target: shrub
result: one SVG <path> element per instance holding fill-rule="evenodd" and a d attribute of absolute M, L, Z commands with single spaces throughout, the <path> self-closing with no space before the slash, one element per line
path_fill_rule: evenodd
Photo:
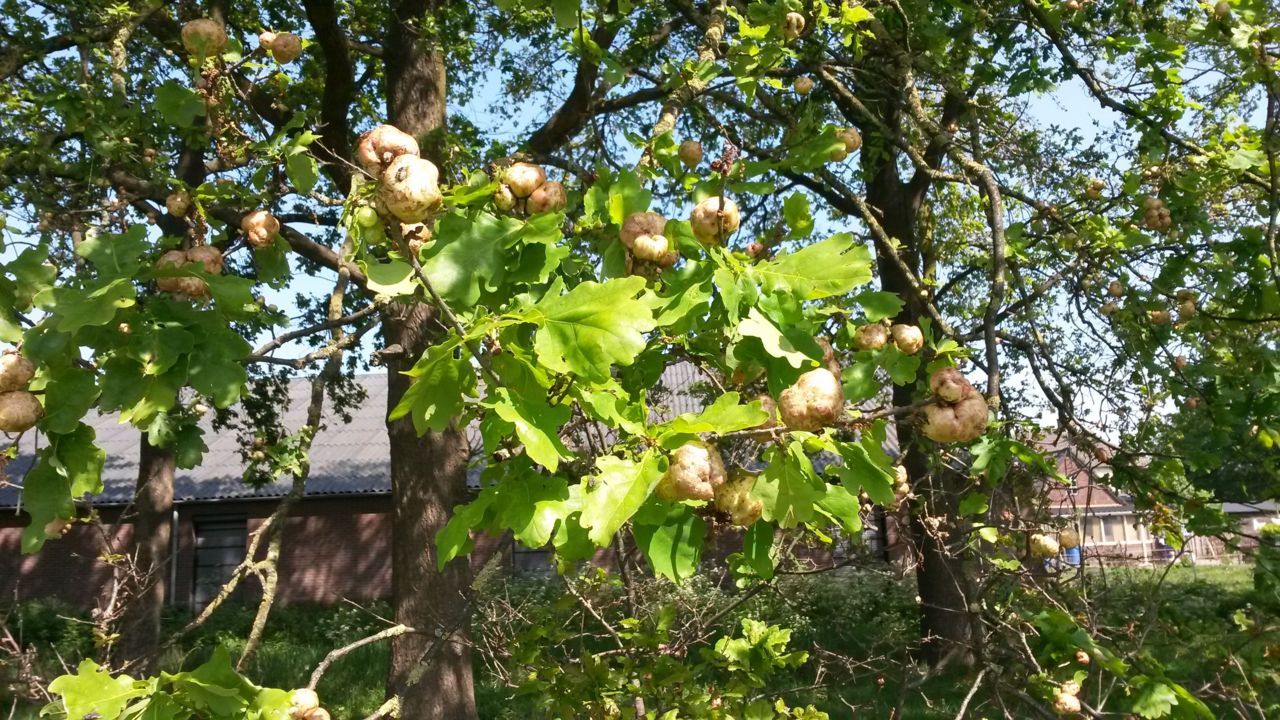
<path fill-rule="evenodd" d="M 1259 533 L 1259 547 L 1255 558 L 1254 575 L 1254 589 L 1267 600 L 1273 602 L 1280 600 L 1280 523 L 1268 523 L 1262 527 Z"/>

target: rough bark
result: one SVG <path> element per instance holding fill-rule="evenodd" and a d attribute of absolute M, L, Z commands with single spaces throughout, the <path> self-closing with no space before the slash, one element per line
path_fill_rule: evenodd
<path fill-rule="evenodd" d="M 442 571 L 437 570 L 435 536 L 445 525 L 454 506 L 467 500 L 465 468 L 469 448 L 464 434 L 456 428 L 418 436 L 409 418 L 388 423 L 393 501 L 393 602 L 396 621 L 419 631 L 398 636 L 392 642 L 387 692 L 400 700 L 400 717 L 418 720 L 464 720 L 476 717 L 469 636 L 471 572 L 466 562 L 453 562 Z M 427 156 L 440 162 L 438 142 L 445 122 L 446 76 L 443 52 L 437 39 L 423 29 L 430 24 L 442 32 L 443 14 L 434 2 L 407 0 L 395 4 L 385 43 L 388 122 L 417 137 Z M 403 373 L 443 331 L 430 304 L 420 303 L 390 305 L 383 317 L 385 346 L 400 351 L 388 353 L 388 411 L 397 404 L 411 383 Z M 427 12 L 436 14 L 436 22 L 423 22 Z"/>
<path fill-rule="evenodd" d="M 175 460 L 172 450 L 151 445 L 143 432 L 140 442 L 139 462 L 132 541 L 135 571 L 130 580 L 129 600 L 124 604 L 120 622 L 120 643 L 116 646 L 117 662 L 129 662 L 137 674 L 150 674 L 153 670 L 160 638 L 160 622 L 165 598 L 170 550 Z"/>
<path fill-rule="evenodd" d="M 911 509 L 910 542 L 917 563 L 916 574 L 920 606 L 921 660 L 933 666 L 945 663 L 953 666 L 973 664 L 980 629 L 975 615 L 970 611 L 968 600 L 971 577 L 963 557 L 948 547 L 946 534 L 961 480 L 929 464 L 929 441 L 918 434 L 914 419 L 904 418 L 898 425 L 898 442 L 912 487 L 922 499 Z M 927 187 L 901 181 L 895 164 L 891 160 L 878 167 L 868 187 L 868 203 L 878 211 L 886 234 L 902 242 L 899 255 L 916 274 L 921 274 L 926 263 L 916 225 Z M 881 254 L 877 262 L 883 290 L 898 294 L 907 301 L 894 322 L 917 325 L 925 315 L 924 300 L 915 293 L 899 265 Z M 893 401 L 896 406 L 912 405 L 927 398 L 928 391 L 917 384 L 894 387 Z M 925 518 L 944 518 L 942 526 L 929 527 Z M 917 380 L 925 380 L 926 374 L 923 362 Z"/>
<path fill-rule="evenodd" d="M 465 434 L 454 428 L 419 437 L 408 418 L 388 423 L 393 493 L 393 601 L 396 621 L 423 632 L 401 635 L 392 641 L 389 692 L 401 697 L 401 717 L 428 719 L 476 718 L 468 626 L 470 615 L 469 599 L 470 567 L 464 560 L 451 563 L 442 571 L 437 570 L 435 536 L 445 525 L 453 506 L 466 501 L 465 469 L 468 450 Z M 427 305 L 412 305 L 390 308 L 384 322 L 387 342 L 405 348 L 407 354 L 388 363 L 388 410 L 395 406 L 411 383 L 402 373 L 429 344 L 438 327 Z"/>

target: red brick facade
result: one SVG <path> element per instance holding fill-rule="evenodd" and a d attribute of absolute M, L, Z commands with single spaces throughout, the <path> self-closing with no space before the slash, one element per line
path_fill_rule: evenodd
<path fill-rule="evenodd" d="M 310 497 L 296 505 L 286 526 L 280 566 L 279 601 L 286 604 L 336 603 L 346 599 L 362 601 L 389 597 L 391 582 L 391 534 L 388 495 L 369 495 L 352 497 Z M 0 519 L 0 604 L 31 599 L 54 599 L 81 607 L 92 607 L 111 589 L 112 567 L 98 558 L 109 552 L 128 552 L 131 525 L 127 519 L 121 524 L 118 511 L 104 509 L 102 528 L 78 523 L 62 540 L 48 542 L 40 552 L 30 555 L 20 554 L 20 538 L 26 515 L 7 515 Z M 173 579 L 169 604 L 190 607 L 195 583 L 196 534 L 203 521 L 211 519 L 243 518 L 251 534 L 276 507 L 274 499 L 183 504 L 179 509 L 176 567 L 171 569 Z M 480 538 L 471 562 L 480 565 L 504 546 L 497 538 Z M 246 598 L 257 593 L 256 580 L 247 581 Z"/>

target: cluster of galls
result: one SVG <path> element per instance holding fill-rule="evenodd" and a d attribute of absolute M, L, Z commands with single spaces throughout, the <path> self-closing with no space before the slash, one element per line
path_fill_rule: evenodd
<path fill-rule="evenodd" d="M 290 700 L 289 716 L 290 720 L 330 720 L 330 713 L 319 706 L 319 699 L 317 693 L 309 688 L 303 688 L 294 691 L 291 695 Z"/>
<path fill-rule="evenodd" d="M 625 219 L 619 233 L 619 239 L 626 249 L 626 269 L 629 274 L 652 277 L 661 271 L 674 266 L 679 258 L 679 250 L 675 241 L 666 234 L 667 219 L 658 213 L 650 211 L 632 213 Z M 690 223 L 694 236 L 707 247 L 719 245 L 740 226 L 740 212 L 732 200 L 719 196 L 707 198 L 696 205 L 690 214 Z"/>
<path fill-rule="evenodd" d="M 1171 228 L 1171 213 L 1160 198 L 1148 196 L 1143 200 L 1143 225 L 1149 229 L 1164 232 Z"/>
<path fill-rule="evenodd" d="M 934 395 L 934 401 L 924 407 L 925 419 L 922 429 L 924 435 L 937 442 L 969 442 L 980 436 L 986 427 L 988 408 L 986 400 L 956 368 L 947 367 L 934 371 L 929 380 L 930 388 Z"/>
<path fill-rule="evenodd" d="M 1072 527 L 1067 527 L 1058 532 L 1057 544 L 1064 550 L 1070 550 L 1079 547 L 1080 539 L 1078 531 Z"/>
<path fill-rule="evenodd" d="M 501 181 L 494 195 L 494 205 L 503 212 L 516 211 L 530 215 L 563 210 L 567 203 L 567 193 L 563 184 L 557 181 L 547 181 L 544 169 L 536 164 L 524 162 L 515 162 L 502 172 Z"/>
<path fill-rule="evenodd" d="M 896 512 L 903 508 L 906 503 L 915 497 L 910 485 L 909 478 L 906 468 L 900 464 L 894 467 L 895 475 L 895 480 L 893 488 L 894 498 L 886 507 L 890 512 Z M 874 510 L 874 504 L 868 494 L 864 491 L 859 493 L 859 501 L 863 512 L 869 513 Z"/>
<path fill-rule="evenodd" d="M 1033 559 L 1042 560 L 1056 558 L 1061 551 L 1077 548 L 1081 542 L 1078 532 L 1072 526 L 1059 531 L 1056 536 L 1043 533 L 1034 533 L 1028 538 L 1030 555 Z"/>
<path fill-rule="evenodd" d="M 1177 292 L 1176 297 L 1178 304 L 1179 321 L 1185 322 L 1194 317 L 1197 311 L 1197 301 L 1198 297 L 1195 291 L 1187 289 L 1182 289 Z"/>
<path fill-rule="evenodd" d="M 44 410 L 38 398 L 28 390 L 29 384 L 34 377 L 36 368 L 32 362 L 13 349 L 9 349 L 0 354 L 0 431 L 7 433 L 21 433 L 34 427 L 44 415 Z"/>
<path fill-rule="evenodd" d="M 907 355 L 914 355 L 924 347 L 923 333 L 918 326 L 904 324 L 894 324 L 890 326 L 887 320 L 881 323 L 872 323 L 860 326 L 854 332 L 854 347 L 860 351 L 877 351 L 883 349 L 891 338 L 898 350 Z"/>
<path fill-rule="evenodd" d="M 901 508 L 903 504 L 914 497 L 909 480 L 909 476 L 905 466 L 896 465 L 895 472 L 894 499 L 891 504 L 890 509 L 895 511 Z"/>
<path fill-rule="evenodd" d="M 1053 710 L 1056 714 L 1065 716 L 1076 715 L 1081 712 L 1082 706 L 1078 696 L 1081 688 L 1075 681 L 1067 681 L 1054 690 L 1052 705 Z"/>
<path fill-rule="evenodd" d="M 431 161 L 421 158 L 418 143 L 412 136 L 391 125 L 380 125 L 360 136 L 356 149 L 357 160 L 364 171 L 379 181 L 377 192 L 378 211 L 380 215 L 390 215 L 403 224 L 421 223 L 444 202 L 439 186 L 439 171 Z"/>
<path fill-rule="evenodd" d="M 1196 315 L 1198 295 L 1194 290 L 1182 289 L 1176 295 L 1179 323 L 1186 323 Z M 1147 311 L 1147 319 L 1153 325 L 1167 325 L 1172 322 L 1173 316 L 1169 310 L 1163 309 L 1153 309 Z M 1112 298 L 1118 299 L 1125 295 L 1126 289 L 1119 280 L 1108 283 L 1108 295 Z M 1100 307 L 1100 313 L 1106 316 L 1111 316 L 1121 309 L 1120 305 L 1114 300 L 1109 300 Z"/>
<path fill-rule="evenodd" d="M 665 233 L 667 221 L 663 216 L 655 212 L 647 211 L 632 214 L 625 219 L 619 233 L 619 238 L 626 250 L 626 269 L 629 274 L 652 276 L 657 272 L 671 267 L 677 262 L 679 255 L 677 246 Z"/>
<path fill-rule="evenodd" d="M 1098 178 L 1091 178 L 1088 183 L 1085 191 L 1088 198 L 1092 200 L 1097 200 L 1102 197 L 1102 193 L 1106 186 L 1106 182 Z"/>
<path fill-rule="evenodd" d="M 823 366 L 806 372 L 799 377 L 796 382 L 781 392 L 777 401 L 767 394 L 755 398 L 767 414 L 767 420 L 756 427 L 752 437 L 759 442 L 768 442 L 774 439 L 775 430 L 782 429 L 816 432 L 837 422 L 844 411 L 844 394 L 840 379 L 841 369 L 836 359 L 834 349 L 824 337 L 816 340 L 823 351 Z M 745 373 L 735 370 L 735 377 L 742 375 L 742 380 L 746 380 Z"/>
<path fill-rule="evenodd" d="M 271 246 L 281 227 L 279 220 L 268 211 L 264 209 L 257 209 L 245 215 L 241 220 L 241 229 L 245 234 L 247 244 L 255 250 L 264 249 Z"/>
<path fill-rule="evenodd" d="M 279 64 L 286 64 L 298 58 L 302 51 L 302 41 L 297 35 L 287 32 L 276 33 L 271 31 L 263 31 L 258 38 L 260 49 L 270 54 Z"/>
<path fill-rule="evenodd" d="M 189 263 L 196 263 L 206 272 L 213 275 L 221 274 L 224 266 L 223 254 L 218 248 L 208 245 L 199 245 L 186 250 L 170 250 L 161 255 L 156 264 L 156 270 L 167 270 L 178 269 Z M 209 286 L 203 278 L 188 276 L 162 276 L 155 279 L 158 289 L 172 294 L 179 299 L 206 300 L 209 296 Z"/>
<path fill-rule="evenodd" d="M 189 263 L 199 263 L 207 273 L 220 275 L 224 267 L 223 253 L 216 247 L 209 245 L 200 245 L 187 250 L 174 250 L 164 253 L 156 262 L 156 269 L 179 268 Z M 257 209 L 243 216 L 240 225 L 245 235 L 247 244 L 255 250 L 269 247 L 280 230 L 280 222 L 266 209 Z M 207 298 L 209 294 L 207 283 L 199 277 L 161 277 L 157 279 L 157 288 L 181 298 L 202 300 Z M 194 205 L 188 191 L 179 189 L 169 194 L 165 201 L 167 211 L 175 217 L 186 218 Z"/>
<path fill-rule="evenodd" d="M 713 196 L 700 201 L 692 211 L 689 219 L 693 233 L 699 242 L 707 246 L 723 245 L 725 241 L 740 225 L 740 216 L 739 209 L 733 201 L 722 196 Z"/>
<path fill-rule="evenodd" d="M 743 527 L 750 526 L 761 517 L 763 502 L 751 494 L 757 476 L 738 469 L 731 474 L 727 471 L 722 457 L 715 445 L 699 440 L 684 444 L 672 453 L 667 471 L 660 480 L 656 489 L 657 497 L 668 502 L 677 502 L 686 500 L 711 502 L 716 510 L 728 516 L 733 524 Z"/>
<path fill-rule="evenodd" d="M 1048 559 L 1056 557 L 1060 551 L 1060 545 L 1057 539 L 1041 533 L 1035 533 L 1030 536 L 1029 541 L 1031 556 L 1036 559 Z"/>
<path fill-rule="evenodd" d="M 181 30 L 181 40 L 187 51 L 193 54 L 209 57 L 221 54 L 229 40 L 224 26 L 215 20 L 204 17 L 185 23 Z M 269 31 L 263 31 L 258 38 L 260 50 L 270 54 L 277 62 L 283 64 L 291 62 L 302 54 L 302 39 L 293 33 L 285 32 L 277 33 Z"/>
<path fill-rule="evenodd" d="M 784 20 L 782 30 L 784 37 L 788 40 L 793 40 L 798 38 L 803 32 L 807 23 L 805 18 L 802 14 L 793 11 L 786 14 Z"/>
<path fill-rule="evenodd" d="M 842 148 L 837 148 L 831 152 L 830 159 L 834 162 L 840 162 L 846 159 L 851 153 L 856 151 L 862 147 L 862 138 L 859 132 L 855 128 L 849 127 L 837 129 L 836 135 L 842 144 Z"/>

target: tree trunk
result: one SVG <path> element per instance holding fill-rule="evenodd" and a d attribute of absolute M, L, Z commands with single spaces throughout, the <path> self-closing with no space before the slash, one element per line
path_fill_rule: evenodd
<path fill-rule="evenodd" d="M 964 489 L 964 476 L 943 468 L 930 468 L 927 449 L 919 446 L 921 442 L 929 442 L 917 435 L 916 428 L 899 424 L 898 435 L 902 449 L 910 448 L 904 460 L 914 491 L 919 497 L 911 509 L 911 545 L 917 561 L 916 576 L 920 605 L 919 628 L 921 641 L 920 659 L 932 666 L 970 667 L 975 661 L 980 648 L 981 630 L 977 616 L 970 608 L 970 598 L 974 595 L 972 568 L 960 549 L 953 549 L 952 542 L 959 548 L 956 501 Z M 902 394 L 904 403 L 916 400 L 910 387 L 895 388 L 895 395 Z"/>
<path fill-rule="evenodd" d="M 469 642 L 471 566 L 463 559 L 451 563 L 442 571 L 437 570 L 435 536 L 444 527 L 454 506 L 467 500 L 465 473 L 468 450 L 465 434 L 454 428 L 419 437 L 408 417 L 387 424 L 390 442 L 393 507 L 393 569 L 392 586 L 395 620 L 423 632 L 399 636 L 392 641 L 389 691 L 401 698 L 401 717 L 427 720 L 476 718 Z M 388 363 L 388 410 L 394 407 L 410 385 L 410 378 L 401 374 L 429 343 L 434 314 L 425 305 L 403 305 L 390 308 L 384 321 L 388 344 L 399 344 L 408 354 Z"/>
<path fill-rule="evenodd" d="M 169 566 L 175 467 L 173 450 L 152 446 L 143 432 L 140 438 L 139 467 L 134 505 L 135 513 L 132 535 L 133 554 L 135 558 L 135 575 L 127 580 L 129 588 L 128 597 L 123 607 L 119 626 L 121 638 L 116 648 L 118 663 L 135 662 L 131 670 L 135 675 L 152 674 L 159 645 L 161 615 L 164 604 Z"/>
<path fill-rule="evenodd" d="M 972 665 L 981 635 L 976 614 L 970 611 L 971 569 L 962 556 L 948 548 L 947 537 L 955 537 L 956 498 L 963 489 L 963 478 L 939 467 L 931 467 L 929 460 L 935 449 L 925 445 L 930 442 L 918 434 L 916 419 L 909 416 L 900 419 L 897 426 L 898 443 L 913 491 L 919 498 L 911 509 L 910 543 L 916 562 L 916 577 L 921 610 L 919 620 L 921 660 L 935 667 L 943 662 L 953 666 Z M 929 273 L 929 262 L 917 231 L 917 220 L 928 187 L 915 187 L 900 180 L 895 163 L 891 160 L 881 165 L 868 186 L 868 203 L 880 211 L 881 225 L 889 236 L 900 241 L 898 252 L 903 261 L 920 277 Z M 881 251 L 877 262 L 883 290 L 900 295 L 906 302 L 894 322 L 917 325 L 925 315 L 923 298 L 919 298 L 898 266 Z M 893 403 L 898 406 L 910 405 L 928 398 L 926 364 L 921 363 L 916 383 L 893 388 Z"/>
<path fill-rule="evenodd" d="M 465 720 L 476 717 L 469 636 L 471 569 L 466 560 L 454 561 L 442 571 L 437 570 L 435 536 L 444 527 L 454 506 L 467 501 L 466 468 L 468 449 L 465 433 L 455 427 L 419 437 L 408 418 L 388 423 L 393 501 L 393 602 L 396 621 L 419 630 L 393 639 L 388 682 L 389 695 L 400 697 L 400 717 L 418 720 Z M 446 73 L 443 53 L 438 37 L 427 31 L 423 16 L 434 12 L 436 32 L 444 32 L 445 13 L 433 2 L 402 0 L 394 5 L 385 45 L 388 122 L 418 138 L 425 155 L 440 163 L 440 139 L 444 127 L 446 103 Z M 388 410 L 396 406 L 411 382 L 402 374 L 443 331 L 430 304 L 416 303 L 390 305 L 382 319 L 387 348 L 400 347 L 388 356 Z"/>

